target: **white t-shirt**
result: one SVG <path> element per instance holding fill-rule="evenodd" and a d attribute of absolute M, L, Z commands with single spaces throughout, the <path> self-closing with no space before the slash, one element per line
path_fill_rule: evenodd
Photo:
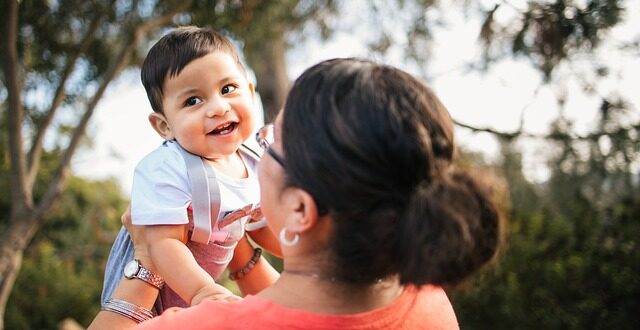
<path fill-rule="evenodd" d="M 172 141 L 165 141 L 162 145 L 146 156 L 141 160 L 135 169 L 132 188 L 131 207 L 132 223 L 136 225 L 173 225 L 189 223 L 187 209 L 192 199 L 192 189 L 184 159 L 176 142 Z M 214 169 L 218 183 L 221 197 L 219 219 L 229 212 L 250 204 L 258 204 L 260 197 L 256 169 L 257 161 L 240 153 L 247 169 L 248 177 L 240 179 L 230 177 Z"/>

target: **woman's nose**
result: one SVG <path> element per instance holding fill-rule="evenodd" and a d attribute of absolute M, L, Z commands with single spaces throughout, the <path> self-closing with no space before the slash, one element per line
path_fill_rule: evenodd
<path fill-rule="evenodd" d="M 215 98 L 210 101 L 206 111 L 206 116 L 209 117 L 222 116 L 228 112 L 231 108 L 230 104 L 223 98 Z"/>

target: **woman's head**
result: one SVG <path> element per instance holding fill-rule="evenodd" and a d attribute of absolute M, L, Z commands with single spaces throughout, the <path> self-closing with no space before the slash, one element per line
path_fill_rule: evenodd
<path fill-rule="evenodd" d="M 499 231 L 498 212 L 477 183 L 467 175 L 451 173 L 450 167 L 454 152 L 452 121 L 446 109 L 428 87 L 410 75 L 395 68 L 357 59 L 335 59 L 322 62 L 308 69 L 296 80 L 287 99 L 281 121 L 282 147 L 286 164 L 286 185 L 301 188 L 312 196 L 321 215 L 327 213 L 332 222 L 330 240 L 331 276 L 346 282 L 365 284 L 373 282 L 380 278 L 398 274 L 402 283 L 455 283 L 490 259 L 496 251 Z"/>

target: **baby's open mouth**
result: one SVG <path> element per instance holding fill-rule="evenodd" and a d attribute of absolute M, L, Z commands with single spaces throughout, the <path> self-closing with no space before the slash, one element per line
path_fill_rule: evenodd
<path fill-rule="evenodd" d="M 222 135 L 227 134 L 231 132 L 237 127 L 238 123 L 236 122 L 227 122 L 227 123 L 220 125 L 210 132 L 207 134 L 218 135 Z"/>

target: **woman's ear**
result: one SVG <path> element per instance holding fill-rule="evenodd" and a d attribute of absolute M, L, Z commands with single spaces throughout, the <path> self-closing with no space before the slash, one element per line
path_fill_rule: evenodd
<path fill-rule="evenodd" d="M 289 212 L 287 216 L 285 225 L 288 231 L 295 233 L 303 233 L 314 227 L 317 223 L 319 218 L 317 206 L 314 198 L 307 192 L 298 188 L 288 188 L 284 193 L 283 200 L 285 206 Z"/>
<path fill-rule="evenodd" d="M 176 139 L 172 132 L 170 127 L 164 115 L 159 113 L 154 112 L 149 114 L 148 118 L 149 122 L 154 129 L 163 139 L 167 140 L 171 140 Z"/>

